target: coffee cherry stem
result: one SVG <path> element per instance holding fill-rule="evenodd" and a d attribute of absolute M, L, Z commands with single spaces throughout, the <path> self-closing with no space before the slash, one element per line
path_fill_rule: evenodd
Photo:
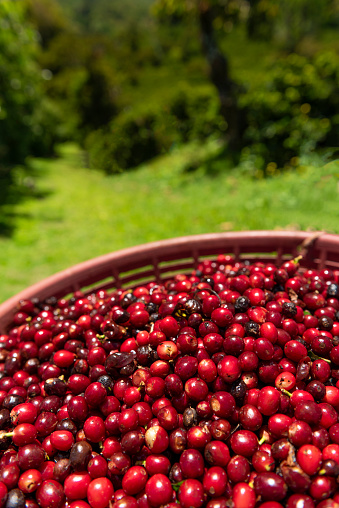
<path fill-rule="evenodd" d="M 184 480 L 181 481 L 176 483 L 172 483 L 172 486 L 173 490 L 177 492 L 178 491 L 179 491 L 180 486 L 183 484 Z"/>
<path fill-rule="evenodd" d="M 11 437 L 15 434 L 14 433 L 13 431 L 9 432 L 1 432 L 0 435 L 0 439 L 7 437 Z"/>
<path fill-rule="evenodd" d="M 259 446 L 263 444 L 264 444 L 265 440 L 266 442 L 266 437 L 264 434 L 258 442 Z"/>
<path fill-rule="evenodd" d="M 312 360 L 323 360 L 328 363 L 329 363 L 330 365 L 331 361 L 330 359 L 323 358 L 317 355 L 312 351 L 309 351 L 308 355 L 311 359 Z"/>

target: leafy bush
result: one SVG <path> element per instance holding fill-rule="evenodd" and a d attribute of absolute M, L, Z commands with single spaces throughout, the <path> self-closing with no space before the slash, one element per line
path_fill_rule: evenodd
<path fill-rule="evenodd" d="M 218 101 L 216 97 L 205 91 L 182 89 L 175 93 L 167 105 L 156 104 L 146 110 L 124 112 L 117 116 L 108 126 L 91 133 L 86 140 L 85 146 L 88 152 L 90 165 L 101 169 L 108 173 L 114 173 L 135 167 L 144 162 L 168 150 L 172 145 L 186 142 L 195 139 L 204 139 L 212 134 L 225 128 L 224 123 L 218 112 Z"/>
<path fill-rule="evenodd" d="M 119 116 L 106 127 L 93 132 L 87 137 L 85 145 L 88 151 L 90 166 L 102 169 L 107 173 L 115 173 L 132 168 L 154 157 L 169 147 L 170 141 L 166 139 L 165 130 L 161 124 L 159 116 L 153 112 L 145 112 L 136 116 L 132 113 L 124 113 Z"/>
<path fill-rule="evenodd" d="M 225 123 L 219 112 L 220 105 L 219 101 L 214 92 L 189 89 L 184 89 L 178 90 L 174 95 L 168 106 L 168 111 L 173 123 L 174 129 L 178 138 L 178 142 L 185 142 L 198 139 L 205 139 L 216 132 L 222 131 L 226 129 Z"/>
<path fill-rule="evenodd" d="M 256 167 L 266 171 L 267 168 L 288 166 L 295 163 L 295 157 L 299 157 L 323 146 L 334 147 L 337 142 L 336 137 L 339 125 L 339 57 L 333 53 L 323 53 L 310 60 L 294 53 L 275 65 L 271 72 L 265 89 L 249 91 L 242 96 L 241 103 L 247 117 L 248 125 L 244 135 L 242 157 L 243 162 L 251 169 Z"/>
<path fill-rule="evenodd" d="M 22 3 L 3 0 L 0 4 L 0 158 L 3 165 L 22 163 L 28 155 L 38 155 L 49 152 L 51 145 L 51 134 L 55 122 L 53 118 L 53 111 L 42 97 L 42 89 L 43 79 L 41 71 L 36 62 L 38 50 L 38 45 L 35 32 L 25 24 L 25 13 Z"/>
<path fill-rule="evenodd" d="M 329 52 L 320 54 L 311 59 L 293 53 L 279 62 L 268 72 L 266 85 L 241 92 L 239 99 L 245 121 L 245 127 L 241 146 L 240 161 L 244 169 L 253 173 L 258 170 L 265 174 L 271 174 L 278 168 L 297 165 L 299 158 L 319 148 L 336 146 L 339 123 L 339 57 L 334 53 Z M 219 111 L 219 101 L 213 89 L 180 87 L 165 104 L 153 103 L 146 109 L 135 109 L 119 114 L 108 126 L 95 131 L 87 137 L 86 144 L 91 165 L 112 173 L 132 168 L 168 150 L 171 146 L 195 140 L 203 140 L 212 135 L 222 135 L 227 126 Z"/>

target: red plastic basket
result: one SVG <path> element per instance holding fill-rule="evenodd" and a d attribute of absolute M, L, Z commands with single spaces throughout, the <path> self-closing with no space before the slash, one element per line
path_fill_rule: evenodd
<path fill-rule="evenodd" d="M 279 264 L 285 260 L 303 253 L 301 265 L 306 268 L 328 268 L 339 271 L 339 235 L 328 234 L 321 232 L 316 233 L 287 231 L 247 231 L 241 232 L 207 234 L 175 238 L 146 244 L 107 254 L 76 265 L 49 277 L 26 289 L 0 305 L 0 331 L 4 333 L 11 322 L 19 300 L 36 297 L 42 300 L 52 296 L 61 297 L 81 289 L 85 292 L 91 290 L 133 287 L 142 282 L 157 281 L 164 281 L 176 273 L 188 273 L 195 268 L 202 259 L 220 254 L 233 254 L 236 260 L 257 260 Z"/>

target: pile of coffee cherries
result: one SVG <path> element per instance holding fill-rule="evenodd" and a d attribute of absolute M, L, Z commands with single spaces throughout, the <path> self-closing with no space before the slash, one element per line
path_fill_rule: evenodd
<path fill-rule="evenodd" d="M 219 255 L 216 259 L 203 261 L 190 275 L 180 274 L 160 284 L 152 282 L 128 290 L 98 291 L 85 295 L 79 291 L 69 298 L 19 301 L 10 330 L 0 336 L 0 508 L 295 508 L 339 508 L 339 272 L 299 268 L 300 258 L 286 261 L 279 265 L 257 262 L 236 262 L 231 256 Z"/>

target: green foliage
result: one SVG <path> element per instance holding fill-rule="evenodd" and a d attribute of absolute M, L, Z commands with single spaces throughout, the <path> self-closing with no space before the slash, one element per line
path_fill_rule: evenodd
<path fill-rule="evenodd" d="M 29 155 L 46 155 L 51 153 L 55 137 L 56 113 L 52 103 L 43 96 L 43 76 L 36 60 L 39 49 L 36 32 L 27 23 L 25 7 L 24 2 L 15 2 L 8 0 L 0 0 L 0 7 L 0 234 L 7 234 L 11 232 L 12 226 L 12 216 L 9 207 L 24 197 L 27 190 L 20 182 L 24 179 L 19 177 L 18 168 L 13 167 L 18 164 L 23 164 Z M 19 174 L 25 174 L 23 168 Z"/>
<path fill-rule="evenodd" d="M 117 81 L 107 60 L 100 56 L 100 52 L 93 51 L 89 56 L 85 70 L 84 80 L 77 91 L 76 102 L 77 110 L 80 117 L 79 127 L 85 133 L 105 125 L 116 115 L 118 110 L 116 89 Z"/>
<path fill-rule="evenodd" d="M 63 7 L 65 11 L 82 32 L 87 33 L 98 33 L 111 35 L 115 35 L 125 28 L 126 25 L 138 23 L 147 23 L 149 10 L 153 0 L 122 0 L 58 0 L 59 4 Z"/>
<path fill-rule="evenodd" d="M 241 17 L 247 16 L 251 1 L 249 0 L 210 0 L 206 3 L 201 0 L 155 0 L 152 9 L 153 14 L 162 21 L 165 22 L 174 23 L 179 21 L 186 20 L 193 15 L 195 15 L 199 10 L 203 10 L 207 8 L 212 8 L 216 17 L 216 23 L 221 28 L 222 23 L 227 22 L 237 23 Z"/>
<path fill-rule="evenodd" d="M 187 18 L 188 14 L 192 14 L 195 9 L 195 2 L 188 1 L 168 0 L 156 0 L 152 6 L 152 11 L 153 15 L 157 17 L 161 22 L 166 22 L 175 23 L 184 19 Z"/>
<path fill-rule="evenodd" d="M 29 154 L 46 154 L 51 147 L 51 131 L 54 121 L 50 117 L 50 108 L 42 96 L 42 89 L 43 79 L 41 71 L 36 61 L 38 50 L 38 46 L 35 32 L 26 25 L 24 7 L 22 3 L 3 0 L 0 3 L 0 157 L 2 164 L 22 163 Z"/>
<path fill-rule="evenodd" d="M 63 128 L 64 136 L 81 142 L 88 133 L 108 123 L 116 114 L 120 107 L 119 96 L 121 73 L 117 72 L 112 57 L 114 50 L 112 41 L 103 36 L 88 35 L 82 36 L 75 32 L 65 31 L 53 38 L 41 57 L 41 65 L 50 71 L 51 79 L 46 83 L 45 91 L 58 105 L 63 117 Z"/>
<path fill-rule="evenodd" d="M 300 157 L 322 146 L 336 147 L 339 122 L 339 57 L 334 53 L 329 52 L 320 54 L 311 60 L 294 53 L 276 64 L 269 75 L 267 86 L 263 89 L 257 89 L 247 92 L 241 100 L 248 122 L 248 126 L 245 132 L 244 143 L 245 147 L 242 153 L 244 164 L 252 171 L 255 167 L 271 174 L 276 168 L 296 164 L 296 157 Z"/>
<path fill-rule="evenodd" d="M 255 175 L 274 174 L 277 169 L 296 165 L 300 158 L 318 149 L 336 146 L 339 126 L 339 57 L 334 53 L 328 52 L 319 54 L 312 59 L 293 54 L 277 62 L 268 74 L 266 83 L 249 89 L 240 95 L 240 104 L 247 123 L 243 137 L 240 158 L 243 169 Z M 211 135 L 222 136 L 227 127 L 220 114 L 218 98 L 212 91 L 205 91 L 198 88 L 179 87 L 166 103 L 155 102 L 146 109 L 134 108 L 117 116 L 108 126 L 94 132 L 87 137 L 86 144 L 91 166 L 100 168 L 109 173 L 116 173 L 136 166 L 168 150 L 175 145 L 186 143 L 195 140 L 207 140 Z"/>
<path fill-rule="evenodd" d="M 320 28 L 325 26 L 336 17 L 338 22 L 338 5 L 336 0 L 252 0 L 249 4 L 249 8 L 246 22 L 247 24 L 248 35 L 252 38 L 261 38 L 265 40 L 274 40 L 288 51 L 295 51 L 298 45 L 305 37 L 314 36 L 318 33 Z"/>
<path fill-rule="evenodd" d="M 271 21 L 274 27 L 273 36 L 288 51 L 296 51 L 298 44 L 302 39 L 311 35 L 314 36 L 319 30 L 323 26 L 327 23 L 336 10 L 338 16 L 338 7 L 335 0 L 272 0 L 268 2 L 261 1 L 262 3 L 271 4 L 273 9 L 276 8 L 275 13 L 275 18 Z"/>
<path fill-rule="evenodd" d="M 103 169 L 106 173 L 114 173 L 133 168 L 146 161 L 160 154 L 169 150 L 172 146 L 194 140 L 205 139 L 215 133 L 224 130 L 226 126 L 218 111 L 218 99 L 213 95 L 204 91 L 183 88 L 175 92 L 168 104 L 156 104 L 144 110 L 131 110 L 116 117 L 108 126 L 94 132 L 87 137 L 85 145 L 89 154 L 90 166 Z"/>
<path fill-rule="evenodd" d="M 220 133 L 226 129 L 225 123 L 219 112 L 219 102 L 215 93 L 191 89 L 184 89 L 178 90 L 174 95 L 168 106 L 170 116 L 173 118 L 172 124 L 174 127 L 177 137 L 177 142 L 181 143 L 194 140 L 203 140 L 216 133 Z"/>
<path fill-rule="evenodd" d="M 270 2 L 266 0 L 252 0 L 246 23 L 247 33 L 248 37 L 251 39 L 271 40 L 274 33 L 274 23 L 279 10 L 277 2 Z"/>
<path fill-rule="evenodd" d="M 335 53 L 321 53 L 311 60 L 294 54 L 276 63 L 268 75 L 266 85 L 250 89 L 240 97 L 240 102 L 247 124 L 242 142 L 241 162 L 244 168 L 253 173 L 259 170 L 271 175 L 278 168 L 297 164 L 296 157 L 300 157 L 322 147 L 335 147 L 337 142 L 336 135 L 339 125 L 339 104 L 338 91 L 339 61 Z M 199 89 L 180 87 L 165 104 L 155 103 L 145 111 L 135 108 L 118 116 L 108 127 L 97 131 L 88 136 L 86 143 L 91 165 L 102 169 L 109 173 L 121 171 L 134 167 L 166 151 L 173 145 L 201 139 L 205 140 L 212 135 L 221 135 L 226 130 L 226 126 L 219 113 L 218 98 L 211 92 L 206 92 Z"/>
<path fill-rule="evenodd" d="M 29 20 L 38 32 L 40 42 L 43 48 L 46 48 L 53 39 L 62 32 L 69 31 L 71 28 L 71 23 L 65 14 L 62 8 L 58 3 L 57 0 L 25 0 L 27 7 L 27 16 Z"/>
<path fill-rule="evenodd" d="M 146 112 L 137 116 L 131 113 L 119 115 L 109 126 L 93 132 L 86 139 L 85 146 L 89 154 L 89 160 L 91 167 L 99 168 L 103 170 L 107 173 L 115 173 L 138 166 L 143 162 L 152 158 L 160 154 L 163 148 L 168 148 L 168 142 L 164 136 L 164 131 L 161 127 L 158 115 L 153 112 Z"/>
<path fill-rule="evenodd" d="M 211 84 L 208 85 L 208 69 L 200 48 L 198 13 L 208 5 L 213 7 L 214 29 L 222 50 L 228 55 L 231 69 L 237 80 L 251 82 L 251 88 L 240 100 L 249 121 L 245 134 L 243 158 L 248 166 L 254 164 L 263 169 L 272 160 L 277 166 L 283 165 L 293 157 L 326 143 L 333 144 L 332 113 L 335 93 L 320 85 L 317 72 L 309 78 L 317 83 L 318 97 L 311 99 L 303 89 L 306 85 L 286 85 L 283 74 L 304 74 L 304 63 L 293 69 L 284 67 L 269 72 L 270 83 L 266 88 L 254 89 L 253 84 L 263 82 L 258 76 L 277 52 L 267 48 L 258 62 L 257 41 L 252 41 L 250 47 L 244 35 L 249 14 L 257 9 L 257 14 L 264 10 L 262 23 L 275 27 L 283 8 L 283 0 L 210 0 L 205 4 L 203 0 L 140 0 L 136 3 L 132 0 L 95 0 L 23 0 L 28 6 L 29 19 L 40 35 L 41 51 L 37 51 L 35 40 L 35 58 L 43 70 L 43 89 L 40 82 L 33 88 L 37 93 L 48 97 L 50 110 L 57 105 L 60 120 L 44 133 L 54 133 L 56 127 L 61 138 L 75 140 L 87 148 L 91 165 L 112 173 L 132 168 L 178 145 L 195 140 L 206 140 L 210 135 L 223 136 L 227 127 L 219 112 L 219 100 Z M 312 13 L 321 0 L 287 2 L 289 9 L 297 18 L 302 10 Z M 34 110 L 34 119 L 43 126 L 43 99 Z M 26 148 L 34 153 L 37 146 L 43 147 L 39 137 Z M 152 4 L 159 17 L 152 19 L 149 9 Z M 329 103 L 332 108 L 328 114 L 324 108 L 330 95 Z M 311 113 L 302 108 L 303 103 L 311 105 Z M 319 105 L 317 101 L 325 89 L 325 97 Z M 324 0 L 324 4 L 333 6 L 334 0 Z M 12 2 L 16 10 L 20 2 Z M 323 20 L 324 8 L 318 16 Z M 239 32 L 243 40 L 239 46 Z M 301 95 L 300 104 L 295 94 Z"/>

